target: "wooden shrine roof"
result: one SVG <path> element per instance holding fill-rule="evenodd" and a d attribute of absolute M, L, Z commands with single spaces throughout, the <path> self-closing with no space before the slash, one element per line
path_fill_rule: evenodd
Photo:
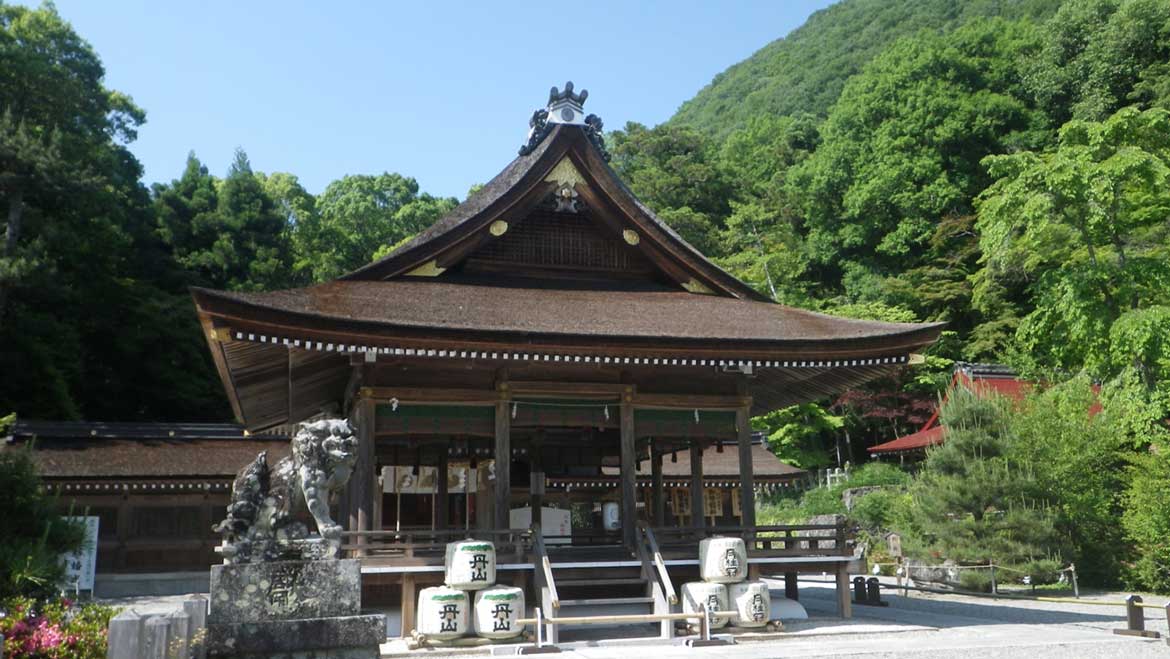
<path fill-rule="evenodd" d="M 252 461 L 260 451 L 268 451 L 269 464 L 273 464 L 289 452 L 289 438 L 273 435 L 245 435 L 243 427 L 234 424 L 106 423 L 30 421 L 20 420 L 15 425 L 9 438 L 0 446 L 0 450 L 20 450 L 30 443 L 33 447 L 32 455 L 41 476 L 47 479 L 93 479 L 98 480 L 207 478 L 212 479 L 232 479 L 241 468 Z"/>
<path fill-rule="evenodd" d="M 302 339 L 312 338 L 314 330 L 366 335 L 365 344 L 391 345 L 396 334 L 405 339 L 415 332 L 451 331 L 449 339 L 485 339 L 489 334 L 507 343 L 537 343 L 540 337 L 562 345 L 566 338 L 605 339 L 609 342 L 740 341 L 741 346 L 783 351 L 792 358 L 872 356 L 875 348 L 887 354 L 914 350 L 933 341 L 940 325 L 896 324 L 840 318 L 771 303 L 692 293 L 649 284 L 630 290 L 521 282 L 472 283 L 429 278 L 382 281 L 335 281 L 311 287 L 263 293 L 224 292 L 196 288 L 194 295 L 201 308 L 239 319 L 283 321 L 284 326 L 298 325 Z"/>
<path fill-rule="evenodd" d="M 329 283 L 288 290 L 254 293 L 192 289 L 192 293 L 216 366 L 238 419 L 251 429 L 264 429 L 342 406 L 354 363 L 376 364 L 383 354 L 402 361 L 429 358 L 456 359 L 493 369 L 515 362 L 607 364 L 692 369 L 690 374 L 671 373 L 668 377 L 714 378 L 710 367 L 754 370 L 751 396 L 755 413 L 822 397 L 889 372 L 936 340 L 943 324 L 897 324 L 839 318 L 779 305 L 714 264 L 642 204 L 609 166 L 596 116 L 579 123 L 537 123 L 535 115 L 528 145 L 497 176 L 458 207 L 387 256 Z"/>

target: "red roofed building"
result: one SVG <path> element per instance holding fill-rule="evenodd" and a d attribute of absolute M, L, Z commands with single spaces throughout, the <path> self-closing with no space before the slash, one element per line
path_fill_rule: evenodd
<path fill-rule="evenodd" d="M 991 394 L 1000 396 L 1020 403 L 1036 384 L 1017 378 L 1015 372 L 1005 366 L 990 364 L 961 364 L 957 365 L 944 400 L 957 385 L 981 397 Z M 921 429 L 916 432 L 870 447 L 868 451 L 872 457 L 896 456 L 903 460 L 908 456 L 915 458 L 922 457 L 928 447 L 943 443 L 945 436 L 945 428 L 940 422 L 938 408 Z"/>

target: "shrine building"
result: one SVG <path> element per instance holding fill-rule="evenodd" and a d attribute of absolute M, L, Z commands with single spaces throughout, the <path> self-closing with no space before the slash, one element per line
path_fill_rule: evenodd
<path fill-rule="evenodd" d="M 669 571 L 689 569 L 696 539 L 714 533 L 744 535 L 751 564 L 787 574 L 828 571 L 842 576 L 853 553 L 841 528 L 812 541 L 804 528 L 758 527 L 751 418 L 793 404 L 818 400 L 906 366 L 939 336 L 940 324 L 898 324 L 839 318 L 778 304 L 708 260 L 637 199 L 609 166 L 599 118 L 583 111 L 588 92 L 553 88 L 546 107 L 534 113 L 519 156 L 465 202 L 387 256 L 328 283 L 267 293 L 192 289 L 202 327 L 235 416 L 248 431 L 258 433 L 316 417 L 347 417 L 359 436 L 358 463 L 340 512 L 350 554 L 361 557 L 369 589 L 401 596 L 405 630 L 416 586 L 441 579 L 441 542 L 468 534 L 516 543 L 515 560 L 500 565 L 546 598 L 556 598 L 555 577 L 585 588 L 591 578 L 654 578 L 660 591 L 671 585 Z M 732 455 L 737 468 L 718 488 L 721 508 L 739 515 L 703 516 L 706 455 Z M 431 474 L 434 482 L 433 512 L 402 506 L 402 496 Z M 664 463 L 674 464 L 683 455 L 691 473 L 669 485 Z M 666 568 L 642 570 L 650 544 L 666 558 Z M 584 484 L 612 478 L 613 496 Z"/>

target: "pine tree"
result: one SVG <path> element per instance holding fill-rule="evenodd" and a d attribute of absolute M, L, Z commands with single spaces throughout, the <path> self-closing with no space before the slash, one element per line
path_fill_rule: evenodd
<path fill-rule="evenodd" d="M 1038 497 L 1039 489 L 1030 470 L 1008 459 L 1010 443 L 1015 439 L 1009 430 L 1008 417 L 1011 411 L 1007 401 L 982 398 L 957 389 L 943 407 L 942 420 L 947 432 L 945 443 L 930 451 L 913 491 L 917 520 L 927 544 L 938 558 L 964 563 L 994 563 L 1024 570 L 1039 580 L 1055 575 L 1042 573 L 1052 570 L 1065 542 L 1056 529 L 1054 517 Z"/>

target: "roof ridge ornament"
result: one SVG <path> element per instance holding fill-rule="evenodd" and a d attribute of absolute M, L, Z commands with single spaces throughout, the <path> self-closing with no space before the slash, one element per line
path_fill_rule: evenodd
<path fill-rule="evenodd" d="M 530 128 L 527 141 L 519 150 L 521 156 L 531 154 L 548 135 L 556 124 L 564 124 L 580 126 L 585 132 L 592 144 L 596 147 L 607 162 L 611 158 L 605 146 L 602 133 L 603 123 L 598 115 L 591 114 L 586 116 L 583 110 L 583 105 L 588 96 L 588 90 L 583 89 L 578 93 L 574 92 L 574 84 L 570 81 L 565 84 L 563 91 L 554 86 L 550 90 L 547 107 L 533 112 L 529 122 Z"/>

